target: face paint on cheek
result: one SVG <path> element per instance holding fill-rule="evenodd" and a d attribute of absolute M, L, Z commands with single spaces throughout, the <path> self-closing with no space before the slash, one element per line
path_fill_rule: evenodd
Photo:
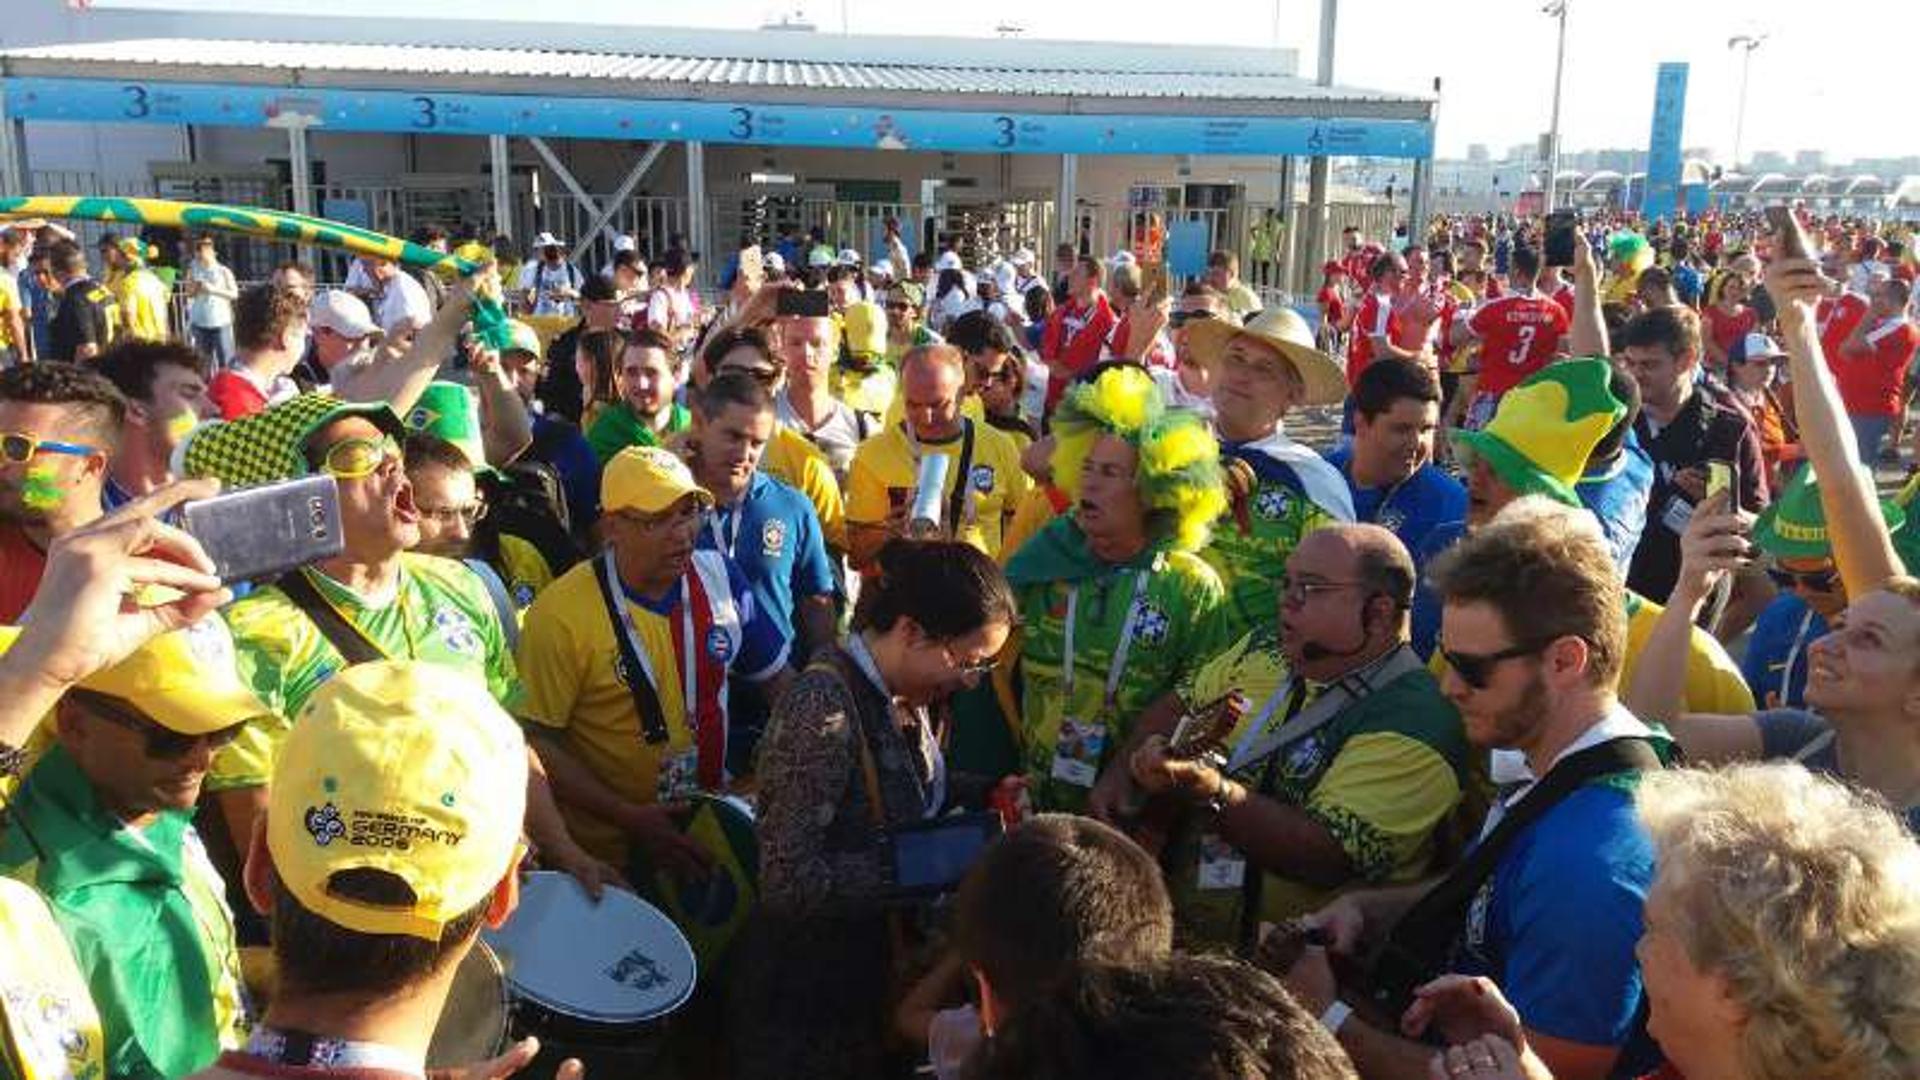
<path fill-rule="evenodd" d="M 22 502 L 28 509 L 40 511 L 51 510 L 61 505 L 65 496 L 53 468 L 44 465 L 29 467 L 22 489 Z"/>
<path fill-rule="evenodd" d="M 192 410 L 184 410 L 167 422 L 166 429 L 168 440 L 175 445 L 184 440 L 198 424 L 199 420 Z"/>

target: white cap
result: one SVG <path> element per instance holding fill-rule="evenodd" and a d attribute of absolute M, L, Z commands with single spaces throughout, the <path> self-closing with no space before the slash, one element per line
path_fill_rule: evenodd
<path fill-rule="evenodd" d="M 809 252 L 806 264 L 810 267 L 825 267 L 833 265 L 834 257 L 823 248 L 815 248 Z"/>
<path fill-rule="evenodd" d="M 955 270 L 963 269 L 962 261 L 959 255 L 953 251 L 949 250 L 941 253 L 934 261 L 933 267 L 936 271 Z"/>
<path fill-rule="evenodd" d="M 783 256 L 776 252 L 766 252 L 762 257 L 763 268 L 784 272 L 786 268 L 786 262 Z"/>
<path fill-rule="evenodd" d="M 1015 251 L 1009 260 L 1014 267 L 1031 267 L 1036 261 L 1035 254 L 1029 249 L 1023 247 Z"/>
<path fill-rule="evenodd" d="M 1138 261 L 1130 250 L 1123 249 L 1114 253 L 1109 261 L 1109 265 L 1115 267 L 1134 264 Z"/>
<path fill-rule="evenodd" d="M 534 239 L 532 245 L 536 249 L 564 246 L 563 242 L 549 231 L 540 231 Z"/>
<path fill-rule="evenodd" d="M 317 328 L 324 327 L 346 338 L 359 338 L 382 333 L 380 326 L 374 322 L 365 303 L 350 293 L 340 290 L 325 290 L 316 294 L 310 305 L 309 317 L 311 326 Z"/>
<path fill-rule="evenodd" d="M 626 234 L 620 234 L 615 237 L 613 244 L 613 250 L 617 252 L 637 251 L 637 242 L 633 236 Z"/>
<path fill-rule="evenodd" d="M 874 262 L 869 269 L 870 274 L 892 277 L 895 272 L 893 265 L 889 259 L 882 258 Z"/>
<path fill-rule="evenodd" d="M 840 265 L 847 266 L 858 266 L 863 262 L 859 253 L 852 249 L 843 249 L 839 251 L 836 262 Z"/>

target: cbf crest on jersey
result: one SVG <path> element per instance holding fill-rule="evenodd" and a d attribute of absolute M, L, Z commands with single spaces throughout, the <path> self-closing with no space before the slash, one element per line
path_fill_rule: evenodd
<path fill-rule="evenodd" d="M 769 519 L 764 524 L 762 530 L 762 539 L 763 555 L 769 559 L 778 559 L 784 552 L 788 535 L 787 523 L 780 519 Z"/>

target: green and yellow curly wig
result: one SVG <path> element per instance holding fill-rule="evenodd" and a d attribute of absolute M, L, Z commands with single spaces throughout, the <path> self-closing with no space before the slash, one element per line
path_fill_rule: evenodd
<path fill-rule="evenodd" d="M 1611 234 L 1607 241 L 1607 256 L 1610 265 L 1626 264 L 1633 273 L 1637 274 L 1652 266 L 1655 260 L 1655 253 L 1649 241 L 1640 233 L 1629 230 L 1623 230 Z"/>
<path fill-rule="evenodd" d="M 1112 434 L 1135 446 L 1138 456 L 1136 483 L 1149 518 L 1149 531 L 1166 536 L 1179 550 L 1196 551 L 1206 545 L 1212 525 L 1228 508 L 1217 442 L 1204 418 L 1194 411 L 1166 407 L 1157 385 L 1142 368 L 1122 365 L 1103 372 L 1094 382 L 1075 385 L 1065 393 L 1053 421 L 1054 450 L 1051 463 L 1056 485 L 1077 501 L 1081 466 L 1098 438 Z"/>

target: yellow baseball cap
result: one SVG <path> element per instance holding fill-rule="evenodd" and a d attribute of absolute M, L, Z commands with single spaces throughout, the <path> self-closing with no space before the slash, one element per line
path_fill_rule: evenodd
<path fill-rule="evenodd" d="M 171 731 L 191 736 L 211 733 L 271 712 L 239 676 L 233 641 L 225 621 L 211 615 L 181 629 L 158 634 L 121 661 L 80 681 L 77 687 L 126 701 L 138 712 Z"/>
<path fill-rule="evenodd" d="M 660 512 L 676 504 L 688 494 L 696 494 L 704 505 L 713 505 L 713 496 L 696 483 L 687 465 L 674 453 L 658 447 L 629 447 L 616 454 L 606 467 L 602 477 L 602 511 L 608 513 L 634 509 L 649 514 Z"/>
<path fill-rule="evenodd" d="M 342 927 L 367 934 L 405 934 L 437 942 L 447 924 L 480 904 L 513 868 L 521 843 L 527 774 L 527 747 L 516 724 L 491 697 L 483 681 L 445 665 L 386 661 L 352 666 L 333 676 L 310 698 L 279 750 L 270 784 L 267 841 L 277 874 L 302 907 Z M 339 896 L 330 888 L 336 873 L 359 869 L 384 870 L 408 884 L 416 900 L 408 906 L 375 904 Z"/>

